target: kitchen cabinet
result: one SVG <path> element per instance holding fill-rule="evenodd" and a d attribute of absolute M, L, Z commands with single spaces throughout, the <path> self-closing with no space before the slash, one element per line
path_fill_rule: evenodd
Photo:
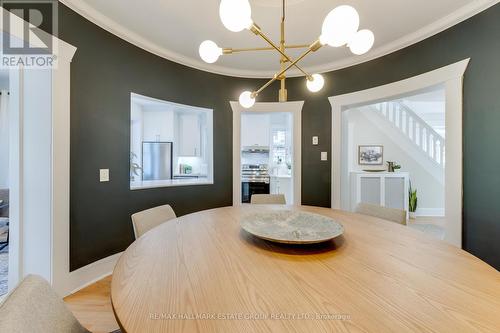
<path fill-rule="evenodd" d="M 201 126 L 200 117 L 195 114 L 180 114 L 178 119 L 179 123 L 179 129 L 178 134 L 179 138 L 178 145 L 178 156 L 200 157 L 202 152 L 201 151 L 202 144 L 201 143 Z"/>
<path fill-rule="evenodd" d="M 250 114 L 244 113 L 241 117 L 241 146 L 244 147 L 258 146 L 265 147 L 269 147 L 270 143 L 270 116 L 267 114 Z"/>
<path fill-rule="evenodd" d="M 292 180 L 291 176 L 285 176 L 271 176 L 270 183 L 270 193 L 273 194 L 283 194 L 285 195 L 286 203 L 289 205 L 293 204 L 292 191 Z"/>
<path fill-rule="evenodd" d="M 142 131 L 143 139 L 139 141 L 156 142 L 170 142 L 174 139 L 173 135 L 174 131 L 174 123 L 173 119 L 174 115 L 172 111 L 144 111 L 142 114 Z"/>

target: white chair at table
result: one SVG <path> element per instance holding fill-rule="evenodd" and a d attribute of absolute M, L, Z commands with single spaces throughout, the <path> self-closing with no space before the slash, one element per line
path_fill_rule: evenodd
<path fill-rule="evenodd" d="M 404 225 L 407 225 L 407 214 L 405 210 L 396 209 L 384 207 L 376 205 L 364 203 L 359 203 L 356 209 L 356 213 L 365 215 L 375 217 L 389 221 Z"/>
<path fill-rule="evenodd" d="M 169 204 L 160 206 L 138 212 L 132 215 L 131 217 L 133 225 L 134 233 L 136 239 L 138 238 L 148 231 L 161 224 L 168 221 L 176 218 L 176 214 Z"/>
<path fill-rule="evenodd" d="M 286 200 L 284 195 L 282 194 L 253 194 L 251 197 L 251 204 L 277 204 L 286 205 Z"/>
<path fill-rule="evenodd" d="M 28 275 L 7 297 L 4 302 L 0 305 L 0 332 L 18 333 L 35 332 L 66 333 L 91 333 L 82 326 L 47 282 L 41 277 L 34 275 Z"/>

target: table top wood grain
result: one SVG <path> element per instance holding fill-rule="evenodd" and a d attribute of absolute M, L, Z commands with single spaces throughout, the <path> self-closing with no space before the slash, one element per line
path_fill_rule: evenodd
<path fill-rule="evenodd" d="M 329 216 L 342 223 L 345 229 L 344 235 L 324 244 L 304 246 L 275 244 L 258 239 L 241 230 L 239 220 L 248 212 L 267 209 L 292 209 L 289 207 L 249 205 L 214 209 L 187 215 L 160 225 L 137 240 L 123 254 L 114 269 L 111 292 L 112 302 L 116 317 L 125 332 L 389 332 L 497 332 L 500 328 L 500 275 L 498 271 L 470 254 L 444 242 L 432 239 L 420 232 L 404 226 L 370 217 L 325 208 L 305 207 L 293 208 Z"/>

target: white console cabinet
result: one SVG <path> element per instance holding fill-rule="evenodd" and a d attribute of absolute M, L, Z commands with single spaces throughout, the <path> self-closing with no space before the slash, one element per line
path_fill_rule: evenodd
<path fill-rule="evenodd" d="M 379 173 L 361 172 L 351 172 L 351 210 L 354 211 L 359 203 L 366 203 L 378 205 L 385 207 L 401 209 L 406 210 L 408 217 L 409 195 L 409 173 L 403 172 L 396 172 L 392 173 L 386 172 Z"/>

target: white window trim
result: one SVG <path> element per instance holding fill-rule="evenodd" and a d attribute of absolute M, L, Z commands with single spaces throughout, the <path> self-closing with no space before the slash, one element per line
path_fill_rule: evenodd
<path fill-rule="evenodd" d="M 131 92 L 131 101 L 138 99 L 155 102 L 159 104 L 166 105 L 176 108 L 183 109 L 187 108 L 208 114 L 207 125 L 210 134 L 207 141 L 207 155 L 209 155 L 208 172 L 207 178 L 179 179 L 145 181 L 139 180 L 140 181 L 129 182 L 129 189 L 132 191 L 142 190 L 158 188 L 191 186 L 210 185 L 214 185 L 214 158 L 213 139 L 214 135 L 213 118 L 213 109 L 195 106 L 173 102 Z M 132 147 L 130 147 L 130 151 L 132 151 Z M 173 157 L 175 157 L 175 152 Z"/>
<path fill-rule="evenodd" d="M 462 248 L 462 219 L 463 167 L 462 126 L 463 100 L 463 77 L 469 63 L 470 59 L 466 59 L 442 68 L 407 79 L 389 84 L 361 91 L 335 96 L 329 98 L 332 108 L 332 185 L 331 189 L 332 201 L 332 208 L 341 209 L 341 163 L 342 129 L 341 116 L 343 111 L 356 106 L 374 103 L 380 100 L 394 99 L 438 85 L 444 85 L 446 97 L 446 146 L 445 189 L 445 209 L 446 229 L 445 240 L 458 247 Z"/>

